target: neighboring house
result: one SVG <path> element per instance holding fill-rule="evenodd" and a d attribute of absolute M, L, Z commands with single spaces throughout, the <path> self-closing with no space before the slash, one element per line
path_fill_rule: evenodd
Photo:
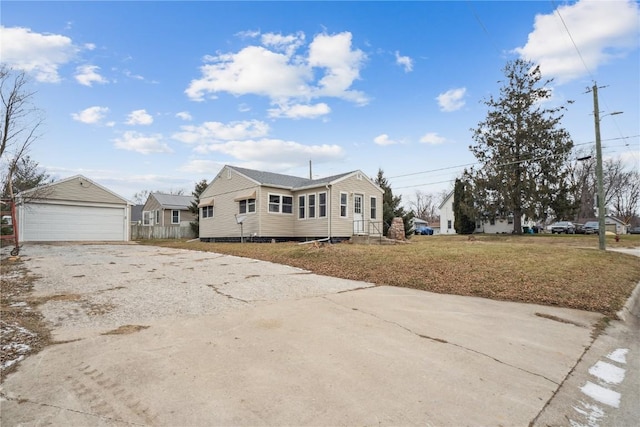
<path fill-rule="evenodd" d="M 605 228 L 607 232 L 611 232 L 617 234 L 626 234 L 629 228 L 629 224 L 627 224 L 622 220 L 616 217 L 609 215 L 605 215 Z M 593 218 L 581 218 L 576 222 L 583 224 L 587 222 L 594 221 L 598 222 L 599 219 L 597 217 Z"/>
<path fill-rule="evenodd" d="M 358 170 L 320 179 L 311 179 L 242 168 L 226 165 L 218 174 L 200 196 L 200 240 L 205 241 L 239 241 L 243 239 L 255 241 L 279 241 L 296 240 L 300 241 L 326 239 L 337 241 L 349 239 L 352 235 L 382 235 L 383 211 L 382 202 L 383 190 L 362 172 Z"/>
<path fill-rule="evenodd" d="M 440 228 L 440 222 L 434 222 L 429 225 L 433 230 L 434 231 L 434 235 L 437 235 L 441 233 Z"/>
<path fill-rule="evenodd" d="M 498 216 L 491 218 L 477 219 L 474 233 L 501 234 L 512 234 L 514 227 L 513 223 L 514 219 L 512 214 L 505 217 Z M 454 227 L 455 221 L 455 217 L 453 207 L 454 192 L 452 190 L 445 198 L 439 207 L 440 213 L 440 234 L 457 234 Z M 525 216 L 523 215 L 521 224 L 525 226 L 530 223 L 525 221 Z"/>
<path fill-rule="evenodd" d="M 189 207 L 194 200 L 193 196 L 178 195 L 153 192 L 148 197 L 142 209 L 142 226 L 162 226 L 166 227 L 173 226 L 186 226 L 191 222 L 195 220 L 195 215 L 189 211 Z"/>
<path fill-rule="evenodd" d="M 17 194 L 19 238 L 20 242 L 37 241 L 129 241 L 130 202 L 112 191 L 81 175 L 71 177 Z"/>
<path fill-rule="evenodd" d="M 442 202 L 439 207 L 440 215 L 440 234 L 456 234 L 456 231 L 454 227 L 455 222 L 455 218 L 453 208 L 453 199 L 454 193 L 452 190 L 445 198 Z"/>
<path fill-rule="evenodd" d="M 142 223 L 142 214 L 144 205 L 134 205 L 132 206 L 131 207 L 131 214 L 130 221 L 132 225 L 141 225 Z"/>

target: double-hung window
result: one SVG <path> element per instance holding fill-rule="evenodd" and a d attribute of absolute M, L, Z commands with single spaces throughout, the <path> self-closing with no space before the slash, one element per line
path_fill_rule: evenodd
<path fill-rule="evenodd" d="M 254 199 L 248 199 L 244 200 L 240 200 L 239 203 L 239 214 L 255 213 L 256 209 L 256 200 Z"/>
<path fill-rule="evenodd" d="M 315 218 L 316 214 L 316 195 L 314 194 L 310 194 L 306 197 L 308 197 L 308 217 L 311 218 Z"/>
<path fill-rule="evenodd" d="M 372 219 L 373 220 L 377 218 L 377 198 L 375 197 L 371 197 L 370 200 L 370 219 Z"/>
<path fill-rule="evenodd" d="M 269 199 L 268 210 L 271 213 L 276 213 L 293 214 L 293 196 L 288 196 L 276 194 L 269 194 L 268 199 Z"/>
<path fill-rule="evenodd" d="M 322 218 L 327 216 L 327 194 L 328 193 L 324 192 L 318 194 L 318 217 Z"/>
<path fill-rule="evenodd" d="M 202 218 L 212 218 L 214 215 L 213 206 L 206 206 L 202 207 Z"/>
<path fill-rule="evenodd" d="M 180 222 L 180 211 L 178 210 L 172 210 L 171 213 L 172 214 L 171 219 L 171 223 L 174 224 L 179 224 Z"/>
<path fill-rule="evenodd" d="M 346 218 L 348 210 L 347 211 L 348 204 L 347 206 L 348 200 L 348 194 L 346 193 L 341 192 L 340 195 L 340 216 Z"/>
<path fill-rule="evenodd" d="M 303 195 L 301 195 L 297 198 L 299 199 L 298 203 L 299 215 L 299 219 L 303 219 L 306 217 L 305 204 L 305 196 Z"/>

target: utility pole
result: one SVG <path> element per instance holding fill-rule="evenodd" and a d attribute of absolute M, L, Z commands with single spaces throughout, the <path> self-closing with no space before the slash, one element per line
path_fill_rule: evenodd
<path fill-rule="evenodd" d="M 598 99 L 598 87 L 595 81 L 592 89 L 593 93 L 594 105 L 595 141 L 596 143 L 596 166 L 597 188 L 598 214 L 598 218 L 599 228 L 598 232 L 599 240 L 599 250 L 606 250 L 605 206 L 603 176 L 602 154 L 600 130 L 600 121 Z"/>

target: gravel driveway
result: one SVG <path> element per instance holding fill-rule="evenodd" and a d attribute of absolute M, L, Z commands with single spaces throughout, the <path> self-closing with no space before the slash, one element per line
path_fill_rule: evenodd
<path fill-rule="evenodd" d="M 39 307 L 47 322 L 51 324 L 55 340 L 72 340 L 95 334 L 96 328 L 101 333 L 126 325 L 145 325 L 156 320 L 206 315 L 282 300 L 290 300 L 335 293 L 352 289 L 373 286 L 359 282 L 333 278 L 329 281 L 325 278 L 300 269 L 262 261 L 213 253 L 134 245 L 65 244 L 61 245 L 26 245 L 21 254 L 28 269 L 39 277 L 34 286 L 34 296 L 47 301 Z"/>

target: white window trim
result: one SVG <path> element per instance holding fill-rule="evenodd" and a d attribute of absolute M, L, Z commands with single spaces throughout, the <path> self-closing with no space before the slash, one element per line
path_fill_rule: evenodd
<path fill-rule="evenodd" d="M 268 193 L 267 213 L 271 214 L 288 215 L 294 215 L 294 211 L 295 205 L 294 200 L 294 196 L 292 195 L 277 193 Z M 291 212 L 283 212 L 283 208 L 284 204 L 283 202 L 285 197 L 291 198 Z M 271 197 L 276 195 L 279 199 L 278 206 L 278 212 L 271 211 L 271 205 L 276 203 L 271 203 Z"/>
<path fill-rule="evenodd" d="M 340 210 L 339 214 L 340 218 L 348 218 L 349 216 L 349 194 L 346 192 L 340 192 Z M 345 196 L 346 201 L 344 205 L 342 203 L 342 197 L 343 193 L 346 196 L 346 198 Z M 342 206 L 345 206 L 345 215 L 342 215 Z"/>
<path fill-rule="evenodd" d="M 172 210 L 171 211 L 171 224 L 180 224 L 181 214 L 180 210 L 174 209 Z M 178 218 L 177 222 L 174 222 L 174 212 L 177 212 L 178 214 L 177 218 Z"/>
<path fill-rule="evenodd" d="M 298 214 L 298 218 L 299 220 L 303 220 L 307 218 L 307 206 L 306 199 L 307 199 L 306 195 L 299 195 L 298 198 L 298 204 L 297 208 Z M 303 205 L 300 204 L 301 199 L 303 201 Z M 301 209 L 303 210 L 301 213 Z"/>
<path fill-rule="evenodd" d="M 142 225 L 147 226 L 153 226 L 153 222 L 154 216 L 153 211 L 143 211 L 142 218 Z M 146 222 L 145 220 L 146 217 Z"/>
<path fill-rule="evenodd" d="M 244 215 L 250 215 L 255 214 L 257 210 L 256 207 L 256 199 L 254 198 L 247 198 L 249 199 L 238 200 L 238 213 Z M 241 212 L 240 208 L 241 206 L 241 202 L 246 202 L 246 210 L 245 212 Z M 253 207 L 253 211 L 249 210 L 252 205 Z M 253 203 L 250 203 L 251 200 L 253 200 Z"/>
<path fill-rule="evenodd" d="M 155 210 L 155 223 L 156 225 L 160 225 L 161 221 L 160 222 L 161 217 L 160 210 Z"/>
<path fill-rule="evenodd" d="M 326 218 L 328 215 L 328 196 L 326 190 L 325 192 L 321 192 L 317 193 L 317 218 Z M 321 216 L 321 212 L 320 207 L 322 206 L 320 203 L 320 195 L 321 195 L 324 194 L 324 215 Z"/>
<path fill-rule="evenodd" d="M 369 215 L 371 220 L 377 220 L 378 216 L 378 208 L 377 197 L 373 196 L 370 196 Z M 373 205 L 372 201 L 375 201 L 375 216 L 376 217 L 372 216 L 373 210 Z"/>
<path fill-rule="evenodd" d="M 307 194 L 307 218 L 309 219 L 313 219 L 317 218 L 318 198 L 316 193 L 311 193 Z M 311 213 L 311 208 L 312 206 L 310 200 L 310 196 L 313 196 L 313 216 Z"/>
<path fill-rule="evenodd" d="M 214 217 L 214 213 L 215 211 L 213 206 L 211 205 L 207 205 L 209 206 L 204 206 L 202 207 L 201 216 L 202 219 L 209 219 Z M 211 211 L 211 215 L 205 215 L 205 211 L 210 209 Z"/>

